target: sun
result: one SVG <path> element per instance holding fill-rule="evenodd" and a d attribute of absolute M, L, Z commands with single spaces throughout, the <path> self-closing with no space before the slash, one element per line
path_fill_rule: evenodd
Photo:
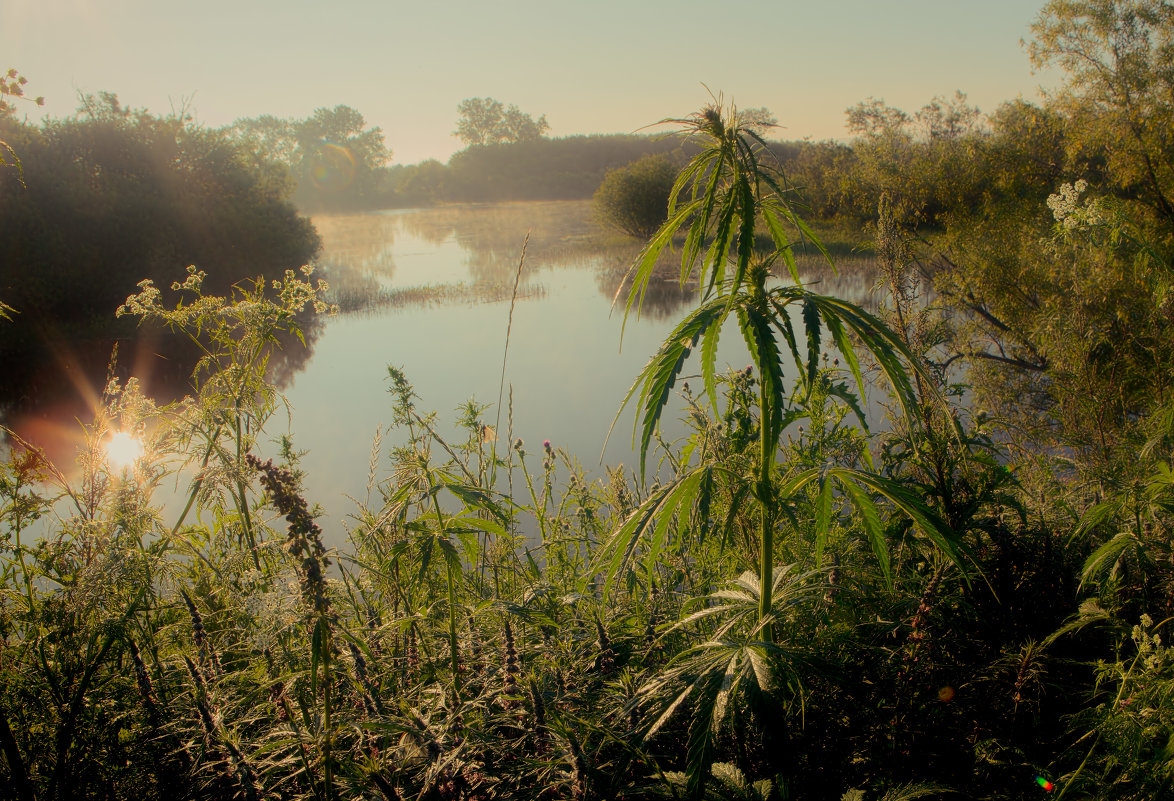
<path fill-rule="evenodd" d="M 119 469 L 130 467 L 144 455 L 144 446 L 141 440 L 128 432 L 116 431 L 111 433 L 104 445 L 105 452 L 108 463 L 113 467 Z"/>

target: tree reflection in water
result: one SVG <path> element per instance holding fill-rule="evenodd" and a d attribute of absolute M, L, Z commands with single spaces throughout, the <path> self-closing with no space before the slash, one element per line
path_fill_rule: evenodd
<path fill-rule="evenodd" d="M 188 337 L 178 335 L 151 324 L 143 324 L 130 336 L 116 337 L 95 332 L 87 336 L 68 337 L 50 326 L 41 325 L 35 351 L 14 355 L 8 366 L 20 380 L 0 382 L 0 423 L 27 441 L 43 449 L 58 466 L 72 464 L 80 434 L 78 423 L 89 423 L 100 409 L 103 390 L 111 378 L 124 382 L 131 377 L 136 378 L 144 394 L 161 405 L 177 400 L 191 392 L 194 372 L 203 352 Z M 282 388 L 313 358 L 315 344 L 325 328 L 322 317 L 308 313 L 301 319 L 302 339 L 286 333 L 268 358 L 269 379 Z"/>

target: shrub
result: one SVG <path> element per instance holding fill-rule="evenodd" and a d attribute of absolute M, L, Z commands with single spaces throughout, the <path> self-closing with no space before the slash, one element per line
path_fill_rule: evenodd
<path fill-rule="evenodd" d="M 132 321 L 115 322 L 114 311 L 146 277 L 165 287 L 191 263 L 207 273 L 206 289 L 228 296 L 237 282 L 259 276 L 271 281 L 314 258 L 320 243 L 310 220 L 299 216 L 287 197 L 290 187 L 280 173 L 251 164 L 239 148 L 222 135 L 175 116 L 162 117 L 123 108 L 112 94 L 99 98 L 88 98 L 77 116 L 35 127 L 13 123 L 0 134 L 20 151 L 24 177 L 9 169 L 0 175 L 0 296 L 28 323 L 8 328 L 0 342 L 0 362 L 12 366 L 3 400 L 40 394 L 33 377 L 57 362 L 47 341 L 65 342 L 81 363 L 103 368 L 114 338 L 133 336 Z"/>
<path fill-rule="evenodd" d="M 660 155 L 648 155 L 626 166 L 609 171 L 594 196 L 595 214 L 600 223 L 636 237 L 649 238 L 667 218 L 669 195 L 676 177 L 676 169 L 667 157 Z"/>

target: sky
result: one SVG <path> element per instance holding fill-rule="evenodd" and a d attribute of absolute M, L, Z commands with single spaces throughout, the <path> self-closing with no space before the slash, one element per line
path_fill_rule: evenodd
<path fill-rule="evenodd" d="M 490 96 L 550 122 L 550 136 L 634 132 L 667 117 L 682 117 L 710 101 L 709 89 L 742 108 L 767 106 L 784 126 L 774 136 L 784 139 L 847 139 L 844 110 L 871 96 L 912 113 L 936 97 L 963 91 L 984 112 L 1015 98 L 1039 100 L 1041 88 L 1057 86 L 1056 74 L 1033 72 L 1023 45 L 1044 0 L 453 0 L 199 0 L 0 0 L 0 69 L 17 68 L 28 78 L 27 92 L 47 98 L 43 108 L 26 107 L 30 120 L 73 113 L 79 93 L 116 92 L 123 104 L 163 114 L 185 106 L 201 124 L 216 127 L 263 114 L 300 119 L 322 106 L 350 105 L 383 130 L 395 164 L 447 158 L 463 146 L 453 135 L 461 99 Z"/>

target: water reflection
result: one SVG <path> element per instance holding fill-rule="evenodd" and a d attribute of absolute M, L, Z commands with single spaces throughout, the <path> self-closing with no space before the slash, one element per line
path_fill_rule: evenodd
<path fill-rule="evenodd" d="M 590 202 L 583 201 L 458 205 L 383 214 L 325 216 L 313 218 L 325 244 L 319 261 L 334 286 L 371 286 L 371 278 L 378 284 L 399 286 L 462 283 L 491 287 L 513 283 L 524 243 L 527 253 L 521 281 L 532 281 L 540 271 L 553 268 L 610 266 L 630 263 L 640 247 L 639 242 L 607 236 L 592 223 Z"/>
<path fill-rule="evenodd" d="M 204 351 L 186 335 L 178 334 L 146 322 L 131 333 L 120 335 L 69 336 L 62 329 L 40 326 L 34 344 L 8 363 L 15 379 L 0 384 L 0 422 L 25 440 L 43 449 L 53 462 L 61 467 L 73 463 L 80 435 L 79 424 L 90 422 L 101 413 L 104 388 L 112 378 L 124 382 L 134 376 L 146 396 L 163 405 L 193 392 L 193 372 Z M 313 357 L 315 344 L 325 327 L 321 318 L 308 314 L 300 323 L 303 335 L 284 334 L 267 358 L 268 378 L 279 387 L 287 386 Z"/>
<path fill-rule="evenodd" d="M 663 273 L 667 272 L 659 269 L 656 275 L 649 281 L 638 309 L 634 307 L 631 314 L 657 321 L 674 320 L 682 316 L 686 309 L 697 301 L 697 283 L 687 284 L 683 287 L 677 278 Z M 596 275 L 596 284 L 601 294 L 613 302 L 613 314 L 622 316 L 625 312 L 632 288 L 627 269 L 599 270 Z"/>
<path fill-rule="evenodd" d="M 510 299 L 524 242 L 527 250 L 519 282 L 519 295 L 523 298 L 544 297 L 541 275 L 549 270 L 592 269 L 598 291 L 611 302 L 643 247 L 640 241 L 610 234 L 595 224 L 588 200 L 459 205 L 372 214 L 319 216 L 314 221 L 325 242 L 320 263 L 330 280 L 335 300 L 345 312 L 381 313 L 380 309 L 417 306 L 425 309 L 441 303 L 497 302 Z M 815 252 L 798 254 L 797 262 L 801 276 L 815 291 L 840 297 L 873 309 L 878 266 L 874 255 L 839 256 L 834 270 Z M 641 313 L 656 321 L 679 317 L 695 299 L 695 289 L 679 285 L 679 252 L 668 248 L 661 256 L 653 279 L 649 284 Z M 620 310 L 627 302 L 627 289 L 617 297 Z"/>
<path fill-rule="evenodd" d="M 471 396 L 495 400 L 502 381 L 502 353 L 507 327 L 513 321 L 506 382 L 516 390 L 510 409 L 517 417 L 517 434 L 533 441 L 563 435 L 572 453 L 597 455 L 623 392 L 672 327 L 696 302 L 696 288 L 679 284 L 679 252 L 666 251 L 647 290 L 639 319 L 629 320 L 620 352 L 620 320 L 627 298 L 625 292 L 611 305 L 642 243 L 603 232 L 593 223 L 589 201 L 454 206 L 397 212 L 314 217 L 324 245 L 319 264 L 345 314 L 338 319 L 308 318 L 304 346 L 292 341 L 272 355 L 270 375 L 297 407 L 299 447 L 309 447 L 320 498 L 351 493 L 364 482 L 371 434 L 387 420 L 384 379 L 388 363 L 406 368 L 428 405 L 446 413 Z M 90 420 L 103 384 L 113 339 L 97 337 L 48 349 L 21 370 L 38 388 L 19 405 L 0 396 L 0 409 L 18 430 L 76 428 L 76 420 Z M 164 403 L 191 390 L 191 373 L 199 354 L 185 340 L 145 327 L 119 343 L 119 376 L 139 376 L 148 395 Z M 874 307 L 875 260 L 867 256 L 839 259 L 835 273 L 812 254 L 799 258 L 800 273 L 815 291 Z M 737 367 L 747 363 L 738 336 L 723 337 L 724 358 Z M 608 461 L 628 459 L 622 435 L 609 444 Z M 34 368 L 47 365 L 55 376 L 43 378 Z M 524 241 L 527 251 L 520 276 L 517 271 Z M 516 276 L 518 304 L 511 312 Z M 350 476 L 352 464 L 363 474 Z"/>
<path fill-rule="evenodd" d="M 394 215 L 354 214 L 349 215 L 326 215 L 315 217 L 313 221 L 323 243 L 323 251 L 319 261 L 319 267 L 331 286 L 331 301 L 339 305 L 344 312 L 363 308 L 377 298 L 384 287 L 395 277 L 394 243 L 400 224 Z"/>
<path fill-rule="evenodd" d="M 872 311 L 877 310 L 878 300 L 884 293 L 877 293 L 876 288 L 881 276 L 879 264 L 875 257 L 864 255 L 836 259 L 834 271 L 824 262 L 812 257 L 797 258 L 799 272 L 805 286 L 815 292 L 839 298 L 861 306 Z"/>
<path fill-rule="evenodd" d="M 540 276 L 553 270 L 584 269 L 594 272 L 597 289 L 610 303 L 642 247 L 640 241 L 610 234 L 596 226 L 588 201 L 554 201 L 546 202 L 460 205 L 375 215 L 342 215 L 314 218 L 325 243 L 320 261 L 332 286 L 333 299 L 346 312 L 372 312 L 377 309 L 417 305 L 427 307 L 446 302 L 494 302 L 511 299 L 516 277 L 521 299 L 545 296 Z M 668 278 L 650 284 L 643 313 L 661 321 L 679 314 L 694 295 Z M 676 275 L 675 256 L 666 251 L 660 262 L 664 276 Z M 526 257 L 518 274 L 523 245 Z"/>

